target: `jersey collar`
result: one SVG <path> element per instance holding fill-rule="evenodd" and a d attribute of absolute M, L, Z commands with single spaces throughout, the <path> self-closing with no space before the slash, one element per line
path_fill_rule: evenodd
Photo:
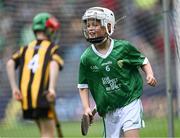
<path fill-rule="evenodd" d="M 93 43 L 92 46 L 91 44 L 92 49 L 95 53 L 96 54 L 100 57 L 106 59 L 104 58 L 108 57 L 113 49 L 114 40 L 110 38 L 111 39 L 111 43 L 109 48 L 106 54 L 102 54 L 97 51 Z"/>

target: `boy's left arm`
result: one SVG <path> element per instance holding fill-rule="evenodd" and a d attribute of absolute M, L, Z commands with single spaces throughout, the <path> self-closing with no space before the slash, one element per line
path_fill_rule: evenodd
<path fill-rule="evenodd" d="M 142 69 L 145 73 L 146 75 L 146 79 L 148 85 L 149 83 L 149 85 L 154 87 L 157 83 L 157 81 L 155 77 L 154 78 L 154 74 L 150 63 L 149 63 L 142 65 L 141 69 L 142 67 Z"/>
<path fill-rule="evenodd" d="M 59 72 L 59 66 L 57 62 L 55 61 L 51 61 L 50 64 L 50 71 L 49 82 L 49 86 L 47 96 L 47 98 L 49 102 L 53 102 L 55 99 L 56 95 L 56 91 L 55 88 L 56 90 L 56 85 L 58 80 Z"/>

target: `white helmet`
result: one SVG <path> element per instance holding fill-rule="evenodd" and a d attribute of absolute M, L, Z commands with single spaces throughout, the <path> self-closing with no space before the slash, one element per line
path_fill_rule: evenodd
<path fill-rule="evenodd" d="M 102 25 L 103 26 L 105 27 L 107 32 L 110 35 L 108 36 L 112 35 L 112 34 L 114 31 L 115 22 L 115 18 L 114 13 L 110 10 L 106 8 L 100 7 L 93 7 L 91 8 L 90 8 L 87 10 L 86 11 L 82 18 L 82 20 L 86 20 L 90 18 L 94 18 L 100 20 Z M 109 33 L 107 25 L 108 23 L 111 24 L 111 30 Z"/>
<path fill-rule="evenodd" d="M 100 7 L 94 7 L 87 9 L 82 18 L 83 21 L 85 21 L 91 18 L 100 20 L 102 27 L 103 25 L 106 29 L 106 30 L 107 33 L 110 37 L 114 31 L 115 22 L 115 18 L 114 13 L 110 10 L 106 8 Z M 108 30 L 108 24 L 112 25 L 111 26 L 111 30 Z"/>

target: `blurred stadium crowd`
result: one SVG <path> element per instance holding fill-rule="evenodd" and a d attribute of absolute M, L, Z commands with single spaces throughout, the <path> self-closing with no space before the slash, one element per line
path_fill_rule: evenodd
<path fill-rule="evenodd" d="M 124 16 L 125 18 L 117 23 L 113 37 L 117 39 L 126 39 L 130 41 L 141 51 L 148 57 L 151 63 L 158 81 L 158 86 L 155 88 L 151 88 L 145 84 L 143 99 L 142 100 L 144 105 L 145 115 L 149 117 L 154 116 L 160 117 L 165 115 L 166 110 L 165 73 L 164 66 L 163 19 L 162 0 L 77 0 L 25 0 L 27 1 L 19 0 L 0 0 L 0 79 L 0 98 L 1 102 L 0 107 L 0 119 L 6 118 L 6 112 L 9 116 L 8 110 L 11 109 L 12 114 L 16 114 L 17 108 L 9 106 L 12 105 L 11 92 L 5 70 L 5 63 L 11 54 L 21 46 L 25 45 L 34 38 L 33 33 L 31 30 L 31 21 L 35 14 L 39 12 L 47 12 L 51 13 L 57 17 L 61 23 L 61 28 L 56 42 L 61 46 L 62 56 L 64 58 L 65 62 L 64 70 L 60 73 L 58 87 L 57 111 L 60 117 L 65 120 L 72 119 L 72 120 L 79 119 L 79 115 L 81 114 L 81 103 L 78 95 L 77 82 L 78 67 L 80 55 L 88 45 L 83 36 L 81 29 L 81 16 L 87 8 L 94 6 L 99 6 L 106 7 L 114 11 L 117 20 Z M 173 28 L 173 22 L 170 20 L 170 38 L 172 54 L 171 62 L 174 66 L 175 58 L 175 44 Z M 173 3 L 171 3 L 171 7 L 169 11 L 167 11 L 170 19 L 173 19 Z M 175 103 L 176 101 L 176 87 L 173 88 Z M 174 81 L 173 86 L 175 86 L 175 81 Z M 175 73 L 175 68 L 173 68 L 173 69 Z M 176 80 L 175 76 L 173 80 Z"/>

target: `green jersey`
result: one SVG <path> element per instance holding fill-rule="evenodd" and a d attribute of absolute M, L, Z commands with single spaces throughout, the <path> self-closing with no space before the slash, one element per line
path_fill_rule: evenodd
<path fill-rule="evenodd" d="M 107 53 L 103 55 L 97 51 L 93 45 L 87 48 L 81 57 L 79 69 L 79 81 L 78 88 L 89 88 L 92 95 L 95 101 L 99 115 L 104 116 L 108 112 L 113 111 L 130 103 L 134 100 L 139 98 L 142 94 L 143 84 L 143 80 L 138 69 L 144 64 L 148 62 L 147 58 L 143 55 L 134 47 L 127 41 L 123 40 L 115 40 L 111 39 L 111 44 L 109 49 Z"/>

